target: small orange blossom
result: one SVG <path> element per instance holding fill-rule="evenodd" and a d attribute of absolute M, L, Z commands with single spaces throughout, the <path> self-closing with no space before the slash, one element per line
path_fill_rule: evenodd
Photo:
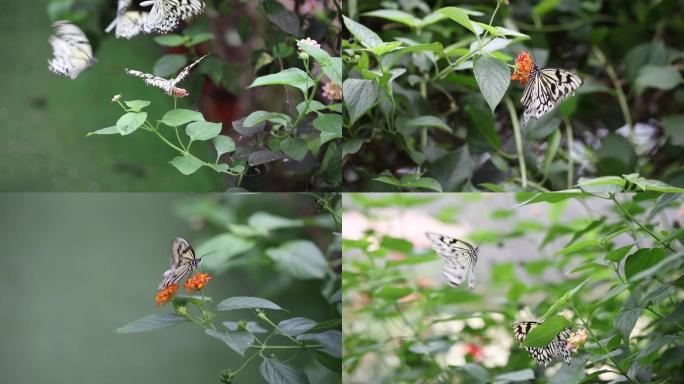
<path fill-rule="evenodd" d="M 516 66 L 515 71 L 511 77 L 511 80 L 516 80 L 520 81 L 520 84 L 524 86 L 528 82 L 530 78 L 530 74 L 534 67 L 534 61 L 526 51 L 522 51 L 517 57 L 515 61 Z"/>
<path fill-rule="evenodd" d="M 199 290 L 204 288 L 206 284 L 210 281 L 212 277 L 207 273 L 197 273 L 187 280 L 184 285 L 185 289 L 189 292 Z"/>
<path fill-rule="evenodd" d="M 177 284 L 171 284 L 158 292 L 155 299 L 157 306 L 163 305 L 172 299 L 179 287 Z"/>

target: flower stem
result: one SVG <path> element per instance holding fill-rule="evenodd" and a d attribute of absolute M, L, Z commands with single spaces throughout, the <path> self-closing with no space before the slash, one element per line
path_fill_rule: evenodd
<path fill-rule="evenodd" d="M 573 132 L 573 128 L 568 118 L 565 116 L 564 120 L 566 127 L 566 137 L 568 149 L 568 155 L 567 153 L 568 162 L 567 185 L 567 189 L 571 188 L 574 182 L 574 163 L 573 156 L 572 152 L 574 143 Z"/>
<path fill-rule="evenodd" d="M 513 103 L 507 95 L 504 99 L 505 103 L 510 115 L 513 127 L 517 153 L 518 157 L 519 167 L 520 165 L 521 183 L 523 188 L 527 188 L 527 178 L 526 167 L 523 150 L 522 141 L 522 137 L 517 115 Z"/>
<path fill-rule="evenodd" d="M 258 317 L 270 324 L 273 328 L 277 330 L 284 336 L 288 338 L 298 345 L 303 345 L 302 341 L 297 340 L 288 334 L 279 327 L 269 319 L 263 311 L 259 311 L 257 314 Z"/>
<path fill-rule="evenodd" d="M 660 243 L 661 241 L 660 237 L 651 230 L 642 224 L 623 206 L 617 198 L 615 194 L 610 194 L 609 197 L 616 205 L 625 216 L 628 219 L 635 224 L 642 230 L 648 234 L 656 243 Z M 676 251 L 668 244 L 662 244 L 672 252 Z"/>

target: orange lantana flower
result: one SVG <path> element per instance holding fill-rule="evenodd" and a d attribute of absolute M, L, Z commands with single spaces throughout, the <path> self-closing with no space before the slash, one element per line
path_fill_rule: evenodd
<path fill-rule="evenodd" d="M 158 292 L 155 298 L 157 306 L 163 305 L 172 299 L 179 287 L 177 284 L 171 284 Z"/>
<path fill-rule="evenodd" d="M 184 285 L 185 289 L 189 292 L 199 290 L 205 287 L 209 280 L 210 281 L 212 277 L 207 273 L 197 273 L 187 280 Z"/>
<path fill-rule="evenodd" d="M 518 80 L 523 87 L 529 80 L 531 72 L 535 65 L 533 60 L 527 52 L 523 50 L 517 57 L 515 61 L 516 66 L 515 71 L 511 77 L 511 80 Z"/>

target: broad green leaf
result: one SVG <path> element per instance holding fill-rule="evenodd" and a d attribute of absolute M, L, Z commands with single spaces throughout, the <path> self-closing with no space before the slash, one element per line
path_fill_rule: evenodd
<path fill-rule="evenodd" d="M 521 344 L 526 347 L 544 347 L 551 343 L 551 341 L 564 329 L 572 324 L 564 317 L 559 315 L 555 315 L 548 318 L 542 323 L 532 328 Z"/>
<path fill-rule="evenodd" d="M 387 9 L 374 10 L 376 11 L 367 12 L 362 15 L 381 18 L 399 23 L 404 24 L 411 27 L 416 27 L 421 21 L 421 20 L 409 13 L 403 11 Z"/>
<path fill-rule="evenodd" d="M 630 251 L 633 246 L 633 244 L 632 244 L 625 246 L 612 250 L 604 257 L 608 260 L 616 262 L 620 262 L 624 257 Z"/>
<path fill-rule="evenodd" d="M 292 336 L 296 336 L 304 333 L 316 326 L 318 324 L 314 321 L 303 317 L 296 317 L 294 318 L 287 319 L 278 323 L 278 328 L 284 332 L 288 335 Z"/>
<path fill-rule="evenodd" d="M 230 137 L 221 135 L 214 137 L 214 146 L 217 152 L 217 156 L 221 156 L 222 154 L 229 153 L 235 151 L 236 147 L 234 140 Z"/>
<path fill-rule="evenodd" d="M 383 286 L 381 289 L 373 294 L 374 297 L 378 297 L 390 301 L 395 301 L 403 297 L 408 295 L 414 291 L 411 288 L 403 287 Z"/>
<path fill-rule="evenodd" d="M 551 11 L 560 5 L 561 0 L 542 0 L 532 8 L 532 12 L 539 18 L 543 18 L 545 14 Z"/>
<path fill-rule="evenodd" d="M 214 39 L 214 34 L 210 32 L 203 32 L 205 33 L 201 33 L 191 36 L 189 41 L 187 44 L 188 47 L 191 47 L 200 44 L 204 42 L 209 41 Z"/>
<path fill-rule="evenodd" d="M 543 193 L 539 193 L 519 204 L 516 206 L 521 206 L 543 202 L 545 202 L 553 204 L 562 202 L 569 199 L 575 199 L 580 197 L 588 196 L 579 190 L 567 190 L 561 192 Z"/>
<path fill-rule="evenodd" d="M 436 180 L 432 178 L 428 177 L 421 177 L 405 181 L 403 178 L 401 182 L 401 186 L 405 188 L 420 189 L 424 189 L 433 191 L 438 192 L 442 192 L 442 187 L 440 183 Z"/>
<path fill-rule="evenodd" d="M 154 75 L 164 77 L 172 75 L 178 72 L 182 68 L 186 65 L 187 59 L 185 55 L 175 54 L 168 54 L 170 55 L 165 55 L 158 59 L 154 65 L 153 70 Z"/>
<path fill-rule="evenodd" d="M 591 179 L 580 178 L 578 182 L 578 186 L 582 191 L 590 193 L 610 193 L 623 192 L 625 184 L 625 179 L 615 176 L 606 176 L 604 177 L 599 177 Z"/>
<path fill-rule="evenodd" d="M 299 161 L 303 160 L 306 155 L 308 148 L 306 140 L 298 138 L 293 137 L 289 137 L 280 142 L 280 149 L 291 158 L 294 160 Z"/>
<path fill-rule="evenodd" d="M 281 113 L 264 111 L 258 110 L 260 111 L 254 111 L 243 120 L 241 125 L 248 128 L 255 127 L 264 122 L 269 121 L 273 123 L 286 126 L 292 124 L 290 116 Z"/>
<path fill-rule="evenodd" d="M 346 79 L 343 84 L 343 96 L 347 112 L 350 118 L 350 124 L 352 124 L 374 105 L 378 97 L 379 89 L 378 85 L 375 81 L 358 79 Z"/>
<path fill-rule="evenodd" d="M 119 118 L 116 123 L 116 127 L 118 132 L 122 135 L 127 135 L 132 133 L 145 123 L 147 116 L 147 112 L 128 112 Z"/>
<path fill-rule="evenodd" d="M 160 122 L 168 126 L 175 127 L 181 126 L 190 122 L 200 121 L 204 121 L 204 117 L 200 112 L 184 109 L 174 109 L 167 112 L 162 118 Z"/>
<path fill-rule="evenodd" d="M 361 148 L 362 147 L 364 142 L 363 139 L 361 139 L 355 138 L 357 139 L 345 140 L 342 144 L 342 157 L 343 157 L 350 154 L 354 154 L 358 152 Z"/>
<path fill-rule="evenodd" d="M 334 83 L 338 85 L 342 84 L 343 82 L 342 63 L 342 59 L 339 57 L 332 57 L 329 63 L 325 65 L 321 68 L 324 74 Z"/>
<path fill-rule="evenodd" d="M 314 128 L 321 132 L 321 145 L 331 140 L 342 138 L 342 116 L 339 114 L 320 114 L 313 122 Z"/>
<path fill-rule="evenodd" d="M 144 100 L 131 100 L 129 101 L 124 101 L 124 102 L 132 111 L 133 112 L 139 112 L 144 108 L 150 105 L 151 103 L 150 101 Z"/>
<path fill-rule="evenodd" d="M 331 56 L 324 50 L 318 47 L 306 44 L 302 44 L 298 46 L 301 50 L 305 52 L 311 57 L 319 64 L 322 66 L 328 65 L 331 61 Z"/>
<path fill-rule="evenodd" d="M 309 381 L 305 373 L 299 369 L 289 364 L 281 362 L 274 358 L 264 358 L 259 368 L 261 374 L 268 384 L 308 384 Z"/>
<path fill-rule="evenodd" d="M 134 321 L 120 328 L 116 329 L 116 333 L 134 333 L 145 332 L 167 327 L 188 321 L 187 318 L 178 315 L 174 313 L 167 313 L 163 314 L 157 314 L 148 316 Z"/>
<path fill-rule="evenodd" d="M 86 136 L 97 135 L 105 135 L 116 134 L 120 134 L 119 131 L 115 125 L 97 130 L 96 131 L 88 132 Z"/>
<path fill-rule="evenodd" d="M 409 127 L 428 127 L 441 129 L 450 132 L 453 130 L 443 120 L 435 116 L 419 116 L 404 122 L 403 125 Z"/>
<path fill-rule="evenodd" d="M 187 38 L 183 36 L 174 34 L 164 35 L 156 36 L 154 39 L 155 42 L 163 46 L 173 47 L 180 46 L 185 44 Z"/>
<path fill-rule="evenodd" d="M 188 175 L 192 174 L 198 170 L 202 166 L 202 162 L 194 156 L 188 155 L 178 156 L 173 159 L 170 163 L 184 175 Z"/>
<path fill-rule="evenodd" d="M 268 300 L 262 298 L 254 297 L 240 296 L 236 296 L 224 300 L 219 303 L 216 308 L 217 310 L 226 311 L 242 309 L 260 309 L 283 310 L 280 306 Z"/>
<path fill-rule="evenodd" d="M 662 248 L 642 248 L 628 256 L 625 262 L 624 269 L 625 278 L 630 281 L 633 276 L 640 272 L 652 267 L 660 262 L 665 258 L 666 254 L 665 250 Z"/>
<path fill-rule="evenodd" d="M 571 290 L 567 292 L 550 307 L 541 319 L 545 319 L 556 314 L 568 301 L 572 299 L 575 294 L 590 280 L 588 278 L 581 283 L 576 286 Z"/>
<path fill-rule="evenodd" d="M 304 222 L 301 220 L 292 219 L 275 215 L 267 212 L 260 211 L 252 214 L 248 219 L 248 223 L 251 227 L 263 229 L 268 233 L 269 231 L 285 228 L 294 228 L 303 226 Z"/>
<path fill-rule="evenodd" d="M 635 308 L 631 308 L 622 310 L 614 319 L 614 325 L 619 332 L 625 342 L 629 342 L 630 335 L 638 318 L 642 311 L 642 308 L 639 307 Z"/>
<path fill-rule="evenodd" d="M 386 42 L 379 45 L 369 50 L 379 57 L 383 56 L 388 53 L 392 52 L 399 48 L 402 44 L 402 43 L 398 41 L 393 41 L 395 42 Z M 393 70 L 397 70 L 399 69 L 395 69 Z"/>
<path fill-rule="evenodd" d="M 298 68 L 289 68 L 277 73 L 258 77 L 247 87 L 249 88 L 272 85 L 286 85 L 294 87 L 300 90 L 305 95 L 310 87 L 314 85 L 314 81 L 309 76 L 306 72 Z"/>
<path fill-rule="evenodd" d="M 246 351 L 253 343 L 255 339 L 253 335 L 246 331 L 222 332 L 212 329 L 205 329 L 205 333 L 222 341 L 239 355 L 244 356 Z"/>
<path fill-rule="evenodd" d="M 476 31 L 472 24 L 471 20 L 469 18 L 467 10 L 461 8 L 455 7 L 445 7 L 436 11 L 448 17 L 477 35 Z"/>
<path fill-rule="evenodd" d="M 202 121 L 197 122 L 193 122 L 187 125 L 186 132 L 192 141 L 204 141 L 212 139 L 218 136 L 222 129 L 222 123 L 217 123 Z"/>
<path fill-rule="evenodd" d="M 467 363 L 459 368 L 462 369 L 479 382 L 484 383 L 490 383 L 489 377 L 489 373 L 486 369 L 481 366 L 477 364 L 471 363 Z"/>
<path fill-rule="evenodd" d="M 338 358 L 342 358 L 342 333 L 338 330 L 329 330 L 318 333 L 310 333 L 302 334 L 296 337 L 297 340 L 306 341 L 314 341 L 319 343 L 325 347 L 321 351 L 328 354 L 333 357 Z"/>
<path fill-rule="evenodd" d="M 229 233 L 222 233 L 211 238 L 199 245 L 196 249 L 197 255 L 203 259 L 202 264 L 208 269 L 216 273 L 220 273 L 228 268 L 230 259 L 238 255 L 248 251 L 253 248 L 255 244 L 254 240 L 242 237 Z"/>
<path fill-rule="evenodd" d="M 290 276 L 297 279 L 321 279 L 325 277 L 328 267 L 326 260 L 322 253 L 314 243 L 308 240 L 292 240 L 285 243 L 276 248 L 272 248 L 266 249 L 265 253 L 278 264 L 278 266 Z"/>
<path fill-rule="evenodd" d="M 248 162 L 250 166 L 255 166 L 275 161 L 286 159 L 288 157 L 284 153 L 271 151 L 267 150 L 262 150 L 251 153 L 248 158 Z"/>
<path fill-rule="evenodd" d="M 404 239 L 397 238 L 389 236 L 383 236 L 380 242 L 380 248 L 387 249 L 395 251 L 406 254 L 410 253 L 413 248 L 413 243 Z"/>
<path fill-rule="evenodd" d="M 495 382 L 519 382 L 531 380 L 534 380 L 535 376 L 534 371 L 528 368 L 526 369 L 520 370 L 506 373 L 495 376 L 494 379 Z"/>
<path fill-rule="evenodd" d="M 670 66 L 659 66 L 647 65 L 640 69 L 636 79 L 636 88 L 638 92 L 642 92 L 646 88 L 654 88 L 662 90 L 670 90 L 678 86 L 682 82 L 682 78 L 678 70 Z"/>
<path fill-rule="evenodd" d="M 343 15 L 343 21 L 345 25 L 349 31 L 356 39 L 362 45 L 367 48 L 371 49 L 377 47 L 383 43 L 382 39 L 374 32 L 370 29 L 359 23 Z"/>

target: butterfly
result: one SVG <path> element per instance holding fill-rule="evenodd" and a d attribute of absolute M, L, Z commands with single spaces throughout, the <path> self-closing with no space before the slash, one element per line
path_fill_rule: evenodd
<path fill-rule="evenodd" d="M 570 352 L 566 347 L 566 340 L 571 334 L 571 330 L 569 327 L 562 330 L 551 343 L 544 347 L 522 347 L 535 359 L 539 365 L 547 366 L 549 362 L 559 355 L 562 357 L 566 364 L 570 365 L 571 359 Z M 514 334 L 518 342 L 522 343 L 530 330 L 540 324 L 539 322 L 531 321 L 527 321 L 514 324 Z"/>
<path fill-rule="evenodd" d="M 175 29 L 180 21 L 201 13 L 204 11 L 205 3 L 200 0 L 150 0 L 139 3 L 143 7 L 152 6 L 148 16 L 145 20 L 142 28 L 145 33 L 159 32 L 163 34 L 171 31 Z"/>
<path fill-rule="evenodd" d="M 426 235 L 432 242 L 431 246 L 444 260 L 445 264 L 442 271 L 443 276 L 450 285 L 457 287 L 463 282 L 465 277 L 468 281 L 468 287 L 472 290 L 475 284 L 474 268 L 478 257 L 478 249 L 467 242 L 443 235 L 427 231 Z"/>
<path fill-rule="evenodd" d="M 189 95 L 188 91 L 182 88 L 176 87 L 176 85 L 188 75 L 191 69 L 208 55 L 204 55 L 194 62 L 187 66 L 173 79 L 167 79 L 150 74 L 148 74 L 135 70 L 125 69 L 126 73 L 130 75 L 139 77 L 144 79 L 144 82 L 149 85 L 163 89 L 166 94 L 177 97 L 184 97 Z"/>
<path fill-rule="evenodd" d="M 583 82 L 581 78 L 565 70 L 556 68 L 539 68 L 535 63 L 530 73 L 531 79 L 525 87 L 521 101 L 524 108 L 522 122 L 526 125 L 530 118 L 538 119 L 550 111 L 562 100 L 572 94 Z"/>
<path fill-rule="evenodd" d="M 189 242 L 180 237 L 176 237 L 172 244 L 170 269 L 163 273 L 162 281 L 159 286 L 159 290 L 163 289 L 172 284 L 176 284 L 184 277 L 195 270 L 201 259 L 196 257 L 195 252 Z"/>
<path fill-rule="evenodd" d="M 124 38 L 129 39 L 137 35 L 142 31 L 142 27 L 146 18 L 149 14 L 147 12 L 135 11 L 127 11 L 133 0 L 118 0 L 117 16 L 104 31 L 107 33 L 111 32 L 115 27 L 115 36 L 118 38 Z"/>
<path fill-rule="evenodd" d="M 54 73 L 75 79 L 81 72 L 91 66 L 95 61 L 92 55 L 92 48 L 84 32 L 77 26 L 67 21 L 58 21 L 53 24 L 55 31 L 54 35 L 48 38 L 53 50 L 53 58 L 48 61 L 48 69 Z"/>

